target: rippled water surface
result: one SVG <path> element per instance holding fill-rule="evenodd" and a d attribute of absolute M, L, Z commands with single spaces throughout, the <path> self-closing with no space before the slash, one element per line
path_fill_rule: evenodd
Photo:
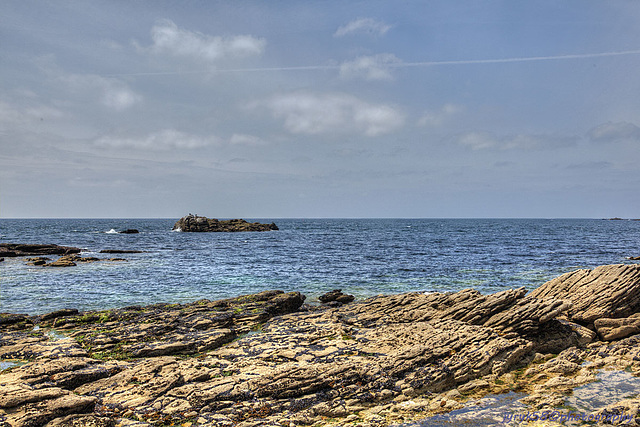
<path fill-rule="evenodd" d="M 275 222 L 281 230 L 261 233 L 183 233 L 170 231 L 176 219 L 0 219 L 0 243 L 52 243 L 85 248 L 84 256 L 96 256 L 101 249 L 135 249 L 145 253 L 123 255 L 129 262 L 99 262 L 58 269 L 26 266 L 24 259 L 7 259 L 0 264 L 0 311 L 37 314 L 60 308 L 100 309 L 158 302 L 187 302 L 202 298 L 216 299 L 269 289 L 298 290 L 307 295 L 310 301 L 322 293 L 337 288 L 360 297 L 410 291 L 452 291 L 471 287 L 486 293 L 521 286 L 532 288 L 564 272 L 605 264 L 630 262 L 627 257 L 640 255 L 640 221 L 487 219 L 274 219 L 249 219 L 250 221 Z M 137 228 L 140 234 L 119 234 L 108 231 Z"/>

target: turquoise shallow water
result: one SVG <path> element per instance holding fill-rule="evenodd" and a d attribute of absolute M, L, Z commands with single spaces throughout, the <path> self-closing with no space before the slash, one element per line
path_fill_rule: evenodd
<path fill-rule="evenodd" d="M 276 222 L 281 230 L 261 233 L 182 233 L 170 231 L 176 219 L 0 219 L 0 243 L 50 243 L 82 247 L 86 256 L 96 256 L 101 249 L 135 249 L 147 252 L 123 255 L 129 262 L 100 262 L 59 269 L 26 266 L 23 259 L 7 259 L 0 264 L 0 311 L 38 314 L 65 307 L 100 309 L 158 302 L 187 302 L 202 298 L 216 299 L 269 289 L 295 290 L 303 292 L 312 301 L 322 293 L 337 288 L 360 297 L 411 291 L 453 291 L 471 287 L 486 293 L 522 286 L 532 288 L 564 272 L 597 265 L 628 262 L 627 257 L 640 255 L 640 221 L 508 219 L 246 219 L 251 221 Z M 109 230 L 140 229 L 140 234 L 116 234 Z"/>

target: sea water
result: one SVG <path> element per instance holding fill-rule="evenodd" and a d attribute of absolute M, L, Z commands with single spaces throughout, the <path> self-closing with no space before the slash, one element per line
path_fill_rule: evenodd
<path fill-rule="evenodd" d="M 486 293 L 524 286 L 531 289 L 565 272 L 606 264 L 629 263 L 628 256 L 640 256 L 640 221 L 614 221 L 595 219 L 245 219 L 249 221 L 276 222 L 280 231 L 232 233 L 188 233 L 171 231 L 176 219 L 0 219 L 0 243 L 51 243 L 83 248 L 83 256 L 122 257 L 128 260 L 82 263 L 75 267 L 55 268 L 28 266 L 23 258 L 6 258 L 0 265 L 0 312 L 39 314 L 62 308 L 103 309 L 162 302 L 181 303 L 205 298 L 213 300 L 272 289 L 303 292 L 309 302 L 317 301 L 317 296 L 335 288 L 362 298 L 373 295 L 417 291 L 421 292 L 452 291 L 470 288 Z M 103 249 L 142 250 L 142 253 L 118 255 L 98 254 Z M 137 229 L 140 234 L 121 234 L 113 231 Z"/>

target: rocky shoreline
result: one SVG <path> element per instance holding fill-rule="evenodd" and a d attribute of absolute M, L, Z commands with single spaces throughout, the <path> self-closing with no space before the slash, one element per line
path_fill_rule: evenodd
<path fill-rule="evenodd" d="M 603 368 L 640 374 L 640 264 L 604 266 L 565 274 L 528 293 L 523 288 L 484 295 L 471 289 L 452 293 L 413 293 L 375 297 L 351 303 L 336 289 L 325 306 L 305 305 L 305 297 L 297 292 L 272 291 L 217 301 L 202 300 L 189 304 L 159 304 L 83 313 L 71 308 L 39 316 L 0 314 L 0 361 L 14 366 L 0 373 L 0 427 L 9 426 L 242 426 L 343 426 L 380 427 L 407 423 L 463 407 L 471 399 L 494 393 L 517 392 L 525 395 L 519 400 L 531 410 L 562 408 L 572 388 L 594 382 Z M 593 414 L 630 416 L 626 426 L 640 423 L 640 398 L 636 394 L 596 409 Z"/>

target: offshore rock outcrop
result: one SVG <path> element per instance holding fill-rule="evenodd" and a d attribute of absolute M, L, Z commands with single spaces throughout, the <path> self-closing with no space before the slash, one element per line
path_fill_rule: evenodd
<path fill-rule="evenodd" d="M 26 244 L 2 243 L 0 246 L 0 257 L 19 257 L 28 256 L 51 255 L 67 255 L 80 253 L 82 249 L 74 247 L 62 246 L 51 244 Z"/>
<path fill-rule="evenodd" d="M 250 223 L 242 219 L 221 220 L 194 215 L 189 214 L 176 222 L 173 227 L 173 230 L 179 230 L 185 232 L 235 232 L 258 231 L 266 231 L 279 230 L 275 223 L 268 224 L 254 223 Z"/>
<path fill-rule="evenodd" d="M 513 390 L 529 393 L 525 400 L 533 407 L 560 405 L 566 392 L 576 385 L 596 380 L 592 369 L 611 366 L 640 373 L 640 334 L 612 342 L 599 341 L 594 329 L 598 324 L 580 298 L 591 298 L 595 292 L 610 319 L 636 319 L 633 290 L 628 301 L 616 291 L 605 294 L 604 289 L 636 289 L 640 265 L 604 266 L 591 271 L 562 276 L 528 295 L 524 289 L 508 290 L 485 296 L 471 289 L 453 293 L 413 293 L 377 297 L 332 308 L 304 306 L 302 294 L 273 291 L 218 301 L 201 300 L 191 304 L 166 304 L 82 313 L 69 309 L 40 316 L 0 315 L 0 359 L 30 361 L 0 374 L 0 422 L 12 427 L 40 425 L 156 426 L 169 425 L 241 426 L 324 425 L 388 426 L 459 407 L 466 397 Z M 629 414 L 639 412 L 640 400 L 632 398 L 620 403 Z M 613 300 L 627 309 L 615 310 Z"/>

